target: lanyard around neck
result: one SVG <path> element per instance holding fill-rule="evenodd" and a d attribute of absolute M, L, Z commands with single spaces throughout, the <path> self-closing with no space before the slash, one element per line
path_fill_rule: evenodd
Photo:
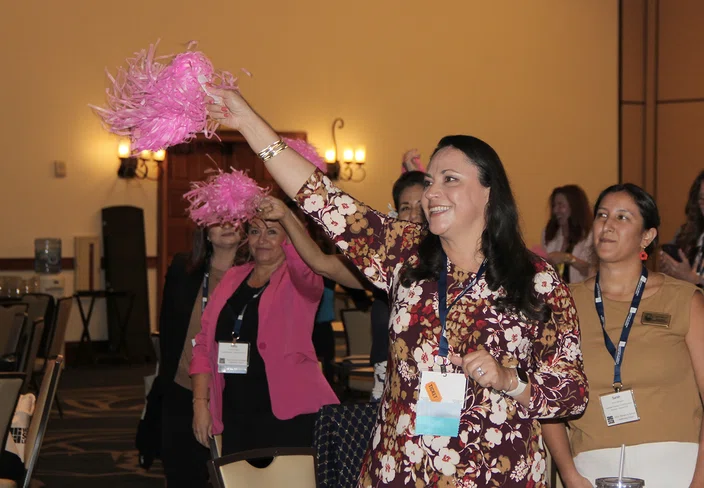
<path fill-rule="evenodd" d="M 443 265 L 438 282 L 438 308 L 441 325 L 441 331 L 438 356 L 440 358 L 441 370 L 444 374 L 446 372 L 447 358 L 449 350 L 449 343 L 446 336 L 446 326 L 447 314 L 458 301 L 475 286 L 485 271 L 486 267 L 486 258 L 481 264 L 477 272 L 472 280 L 452 302 L 448 308 L 447 301 L 447 289 L 448 261 L 447 256 L 443 254 Z"/>
<path fill-rule="evenodd" d="M 209 279 L 210 273 L 208 269 L 204 275 L 202 285 L 202 303 L 201 314 L 203 314 L 205 310 L 206 306 L 208 302 L 209 290 Z"/>
<path fill-rule="evenodd" d="M 605 315 L 600 284 L 599 283 L 599 273 L 597 273 L 595 281 L 594 294 L 595 307 L 601 324 L 605 345 L 608 351 L 614 360 L 614 377 L 613 386 L 616 391 L 620 391 L 622 387 L 621 372 L 621 367 L 626 346 L 631 329 L 648 279 L 648 271 L 643 265 L 640 277 L 629 308 L 629 311 L 624 323 L 619 341 L 618 349 L 614 344 L 606 332 L 605 323 Z"/>
<path fill-rule="evenodd" d="M 251 303 L 261 296 L 269 284 L 269 281 L 257 290 L 255 294 L 249 299 L 240 312 L 237 317 L 235 321 L 232 333 L 232 343 L 236 342 L 239 338 L 242 325 L 245 313 L 250 303 Z M 247 286 L 246 282 L 249 278 L 249 275 L 244 283 Z"/>

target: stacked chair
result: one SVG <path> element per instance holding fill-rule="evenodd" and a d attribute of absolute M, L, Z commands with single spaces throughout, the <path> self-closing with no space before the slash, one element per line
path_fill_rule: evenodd
<path fill-rule="evenodd" d="M 0 488 L 29 488 L 33 472 L 36 465 L 51 411 L 51 406 L 54 400 L 62 370 L 63 362 L 63 356 L 47 360 L 46 367 L 35 406 L 35 410 L 30 422 L 25 447 L 25 466 L 26 472 L 24 478 L 19 484 L 11 480 L 0 479 Z"/>
<path fill-rule="evenodd" d="M 25 346 L 24 341 L 26 341 L 28 317 L 27 312 L 27 304 L 19 302 L 10 302 L 6 303 L 0 303 L 0 371 L 18 371 L 21 357 Z"/>
<path fill-rule="evenodd" d="M 340 312 L 344 329 L 346 345 L 346 355 L 336 360 L 335 364 L 340 382 L 344 387 L 346 395 L 353 391 L 371 392 L 373 384 L 373 367 L 370 362 L 370 354 L 372 341 L 371 326 L 371 312 L 354 309 L 344 309 Z"/>
<path fill-rule="evenodd" d="M 0 376 L 0 434 L 2 435 L 0 448 L 0 452 L 4 451 L 7 437 L 9 432 L 12 420 L 20 394 L 23 385 L 25 381 L 25 376 L 23 373 L 9 372 L 2 372 Z"/>

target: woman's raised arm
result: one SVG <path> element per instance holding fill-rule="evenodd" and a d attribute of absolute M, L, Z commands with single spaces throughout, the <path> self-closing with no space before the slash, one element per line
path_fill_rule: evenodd
<path fill-rule="evenodd" d="M 209 92 L 222 98 L 223 102 L 218 104 L 213 103 L 208 106 L 209 116 L 223 125 L 239 131 L 244 137 L 254 152 L 262 157 L 267 150 L 271 158 L 266 161 L 267 169 L 280 187 L 292 199 L 314 171 L 316 167 L 295 151 L 290 149 L 279 151 L 283 146 L 277 144 L 280 138 L 270 125 L 260 116 L 254 110 L 237 91 L 209 88 Z"/>

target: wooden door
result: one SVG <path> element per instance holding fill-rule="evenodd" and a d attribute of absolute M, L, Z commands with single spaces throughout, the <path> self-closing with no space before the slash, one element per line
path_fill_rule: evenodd
<path fill-rule="evenodd" d="M 266 169 L 264 164 L 250 148 L 240 133 L 233 131 L 218 131 L 219 140 L 215 137 L 208 139 L 201 135 L 189 143 L 179 145 L 169 148 L 158 179 L 157 234 L 157 287 L 157 310 L 160 310 L 161 296 L 166 269 L 176 253 L 190 252 L 193 233 L 197 227 L 186 215 L 187 201 L 182 197 L 190 188 L 191 182 L 203 180 L 209 176 L 208 170 L 228 170 L 232 168 L 247 172 L 261 186 L 270 188 L 273 195 L 281 197 L 282 193 Z M 306 134 L 299 132 L 280 133 L 282 136 L 306 140 Z"/>

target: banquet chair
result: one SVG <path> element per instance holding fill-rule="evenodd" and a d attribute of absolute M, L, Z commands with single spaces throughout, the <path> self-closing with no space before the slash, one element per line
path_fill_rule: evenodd
<path fill-rule="evenodd" d="M 317 488 L 315 453 L 314 448 L 269 448 L 267 449 L 258 449 L 236 453 L 216 458 L 208 463 L 211 476 L 211 482 L 215 488 L 276 487 L 299 488 Z M 255 467 L 247 461 L 261 458 L 273 458 L 270 464 L 265 467 Z"/>
<path fill-rule="evenodd" d="M 15 410 L 20 394 L 21 389 L 25 379 L 25 373 L 9 372 L 0 372 L 0 434 L 2 435 L 0 447 L 0 452 L 4 451 L 7 437 Z"/>
<path fill-rule="evenodd" d="M 379 409 L 379 403 L 344 403 L 337 405 L 326 405 L 322 407 L 316 420 L 314 431 L 314 445 L 316 449 L 318 479 L 320 488 L 354 488 L 362 465 L 362 461 L 372 435 Z"/>
<path fill-rule="evenodd" d="M 26 472 L 23 480 L 18 484 L 12 480 L 0 479 L 0 488 L 29 488 L 35 466 L 37 461 L 51 412 L 51 408 L 62 371 L 63 357 L 59 356 L 48 361 L 45 375 L 41 384 L 33 415 L 29 424 L 25 446 L 25 466 Z"/>

